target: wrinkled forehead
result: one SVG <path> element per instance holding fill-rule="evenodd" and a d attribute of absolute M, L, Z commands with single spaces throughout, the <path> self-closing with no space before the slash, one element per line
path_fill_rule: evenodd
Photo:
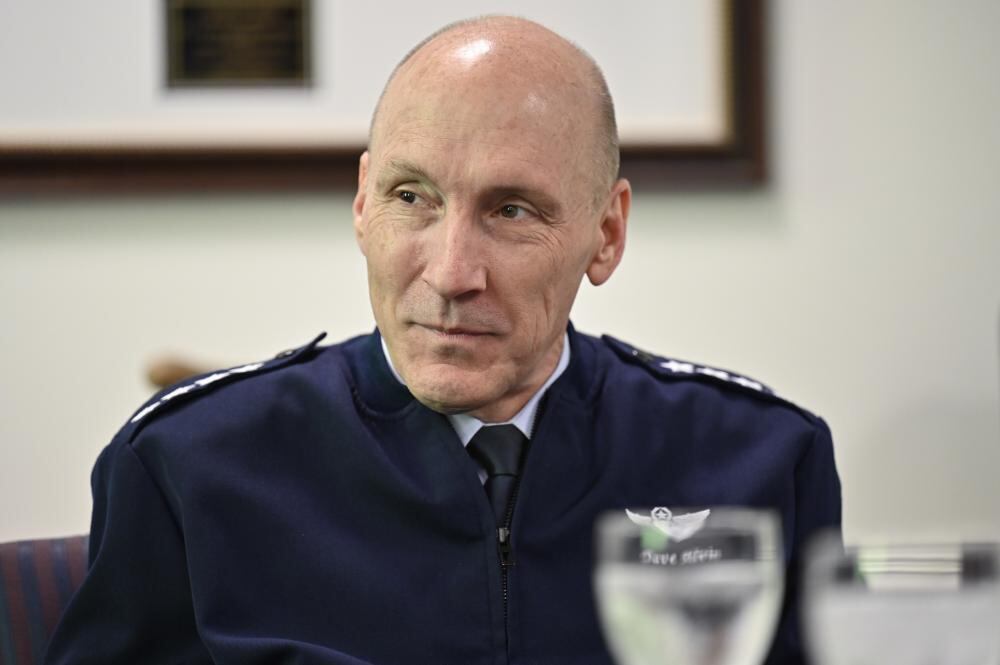
<path fill-rule="evenodd" d="M 462 51 L 457 51 L 445 67 L 422 59 L 400 72 L 386 91 L 373 132 L 370 150 L 375 163 L 412 148 L 427 148 L 446 154 L 450 143 L 481 146 L 483 150 L 510 158 L 532 161 L 536 167 L 550 161 L 568 176 L 579 170 L 582 178 L 588 171 L 587 150 L 593 151 L 593 130 L 587 124 L 580 101 L 571 86 L 557 75 L 546 77 L 500 61 L 467 68 L 462 67 Z M 485 49 L 473 42 L 469 49 Z"/>
<path fill-rule="evenodd" d="M 530 95 L 515 98 L 510 93 L 492 103 L 457 95 L 418 96 L 414 102 L 407 100 L 390 116 L 371 159 L 375 185 L 381 188 L 400 176 L 400 170 L 446 191 L 472 193 L 505 191 L 536 194 L 531 200 L 546 198 L 552 202 L 549 208 L 565 207 L 591 185 L 592 179 L 581 165 L 583 149 L 571 140 L 572 125 L 559 116 L 556 123 L 549 120 L 547 110 L 532 108 L 541 102 Z"/>
<path fill-rule="evenodd" d="M 426 130 L 465 138 L 482 137 L 485 141 L 493 134 L 521 132 L 525 141 L 536 145 L 540 142 L 560 145 L 579 125 L 572 108 L 567 107 L 547 91 L 517 77 L 504 77 L 490 80 L 479 78 L 475 80 L 452 79 L 444 85 L 412 85 L 403 93 L 388 97 L 380 115 L 377 132 L 380 137 L 391 138 L 394 133 L 410 133 Z"/>

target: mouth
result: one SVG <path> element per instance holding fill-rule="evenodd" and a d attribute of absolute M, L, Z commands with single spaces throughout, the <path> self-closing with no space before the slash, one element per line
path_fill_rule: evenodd
<path fill-rule="evenodd" d="M 486 337 L 493 335 L 492 331 L 480 328 L 456 326 L 450 326 L 430 324 L 419 324 L 418 322 L 417 326 L 435 334 L 445 339 L 455 340 L 464 339 L 470 339 Z"/>

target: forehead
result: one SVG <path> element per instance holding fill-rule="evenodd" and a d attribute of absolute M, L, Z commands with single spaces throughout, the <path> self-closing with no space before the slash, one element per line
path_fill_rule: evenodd
<path fill-rule="evenodd" d="M 513 183 L 522 182 L 566 193 L 582 185 L 588 185 L 593 167 L 588 161 L 586 133 L 580 129 L 580 114 L 556 94 L 519 73 L 506 71 L 478 72 L 474 75 L 442 76 L 417 69 L 396 81 L 385 97 L 371 145 L 373 169 L 398 172 L 401 166 L 416 167 L 432 179 L 451 178 L 469 181 L 485 178 Z"/>

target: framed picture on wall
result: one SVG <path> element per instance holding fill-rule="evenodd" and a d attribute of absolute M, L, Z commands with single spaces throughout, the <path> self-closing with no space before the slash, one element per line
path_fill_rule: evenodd
<path fill-rule="evenodd" d="M 392 67 L 421 37 L 454 20 L 487 13 L 509 13 L 537 20 L 587 49 L 603 67 L 616 102 L 625 176 L 666 186 L 743 186 L 765 182 L 765 0 L 669 0 L 580 7 L 569 13 L 561 6 L 538 7 L 528 0 L 509 0 L 500 6 L 487 0 L 443 0 L 414 15 L 399 1 L 356 3 L 346 0 L 108 0 L 104 3 L 62 6 L 56 13 L 45 3 L 12 0 L 0 32 L 0 77 L 6 89 L 0 112 L 0 193 L 268 190 L 316 190 L 350 187 L 355 183 L 357 160 L 364 147 L 370 115 Z M 384 20 L 398 11 L 407 21 Z"/>
<path fill-rule="evenodd" d="M 165 52 L 167 86 L 171 88 L 198 87 L 206 89 L 232 87 L 305 87 L 311 85 L 311 1 L 305 0 L 165 0 Z"/>

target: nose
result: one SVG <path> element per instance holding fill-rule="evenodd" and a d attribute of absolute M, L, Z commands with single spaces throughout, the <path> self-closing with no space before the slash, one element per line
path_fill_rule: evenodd
<path fill-rule="evenodd" d="M 454 300 L 485 290 L 487 272 L 486 265 L 487 253 L 482 230 L 476 219 L 470 214 L 447 214 L 434 225 L 430 234 L 423 279 L 438 295 L 447 300 Z"/>

